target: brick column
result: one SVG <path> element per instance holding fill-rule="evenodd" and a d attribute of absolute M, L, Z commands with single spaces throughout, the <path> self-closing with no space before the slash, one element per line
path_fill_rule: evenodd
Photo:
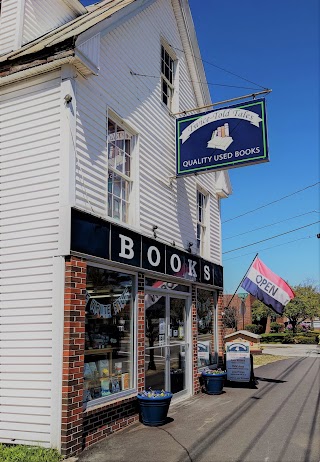
<path fill-rule="evenodd" d="M 193 380 L 193 393 L 196 394 L 200 393 L 201 389 L 199 380 L 198 363 L 198 335 L 197 316 L 196 293 L 196 288 L 192 285 L 192 298 L 191 313 L 191 317 L 192 327 L 191 325 L 192 338 L 190 344 L 190 346 L 193 350 L 192 362 Z"/>
<path fill-rule="evenodd" d="M 84 357 L 85 335 L 85 300 L 86 278 L 86 264 L 83 259 L 71 256 L 66 258 L 65 285 L 64 314 L 63 364 L 62 381 L 62 415 L 61 438 L 61 452 L 64 456 L 77 453 L 82 450 L 83 414 L 83 379 Z"/>
<path fill-rule="evenodd" d="M 222 292 L 218 292 L 217 313 L 218 335 L 218 351 L 219 359 L 218 363 L 220 367 L 223 363 L 224 359 L 224 343 L 225 329 L 223 323 L 223 318 L 222 313 L 224 305 L 223 298 L 223 294 Z"/>
<path fill-rule="evenodd" d="M 145 279 L 143 273 L 138 273 L 138 298 L 137 335 L 138 344 L 137 351 L 137 360 L 138 364 L 137 373 L 137 386 L 138 392 L 143 390 L 145 387 L 145 300 Z"/>

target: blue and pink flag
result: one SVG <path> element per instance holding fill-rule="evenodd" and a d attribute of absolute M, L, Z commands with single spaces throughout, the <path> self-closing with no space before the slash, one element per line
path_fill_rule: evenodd
<path fill-rule="evenodd" d="M 246 291 L 262 302 L 267 306 L 273 309 L 277 313 L 281 315 L 289 301 L 296 296 L 290 287 L 285 281 L 270 270 L 259 258 L 255 258 L 241 285 Z"/>

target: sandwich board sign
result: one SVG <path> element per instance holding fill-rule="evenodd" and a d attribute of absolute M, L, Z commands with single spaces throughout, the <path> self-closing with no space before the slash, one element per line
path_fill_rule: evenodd
<path fill-rule="evenodd" d="M 259 99 L 245 102 L 211 111 L 181 117 L 176 120 L 176 175 L 180 176 L 245 166 L 269 161 L 268 152 L 266 114 L 265 99 Z"/>
<path fill-rule="evenodd" d="M 236 341 L 238 342 L 226 342 L 226 360 L 227 380 L 231 381 L 244 382 L 250 382 L 251 376 L 250 342 L 240 341 L 242 342 Z"/>

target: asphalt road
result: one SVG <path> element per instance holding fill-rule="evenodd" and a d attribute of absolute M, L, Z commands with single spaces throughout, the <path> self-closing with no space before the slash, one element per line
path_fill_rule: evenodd
<path fill-rule="evenodd" d="M 267 345 L 269 344 L 263 344 L 263 354 L 269 354 L 285 356 L 294 357 L 292 356 L 301 357 L 320 357 L 320 345 L 291 345 L 273 344 Z"/>
<path fill-rule="evenodd" d="M 254 369 L 257 382 L 254 388 L 225 387 L 223 395 L 214 396 L 201 394 L 179 403 L 171 405 L 169 411 L 169 422 L 161 427 L 146 427 L 139 423 L 109 437 L 81 455 L 80 462 L 243 462 L 320 462 L 319 434 L 320 430 L 319 396 L 320 376 L 320 354 L 313 358 L 306 354 L 304 356 L 294 357 Z"/>

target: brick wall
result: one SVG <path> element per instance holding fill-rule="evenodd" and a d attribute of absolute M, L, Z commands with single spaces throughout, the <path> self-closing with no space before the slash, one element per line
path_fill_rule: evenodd
<path fill-rule="evenodd" d="M 232 299 L 230 306 L 236 308 L 238 315 L 237 326 L 237 330 L 243 330 L 244 325 L 252 324 L 252 304 L 256 299 L 252 295 L 248 295 L 245 300 L 245 304 L 246 310 L 244 316 L 240 315 L 241 298 L 237 295 L 234 296 L 225 294 L 223 298 L 224 307 L 228 306 L 231 299 Z M 228 331 L 227 330 L 226 335 L 235 331 L 232 329 Z"/>
<path fill-rule="evenodd" d="M 64 333 L 63 357 L 62 412 L 61 451 L 63 456 L 74 455 L 108 435 L 134 422 L 139 419 L 136 395 L 126 397 L 83 411 L 83 379 L 85 336 L 85 313 L 86 263 L 83 259 L 71 256 L 66 261 L 65 292 Z M 137 375 L 138 391 L 144 389 L 144 274 L 138 274 L 138 281 L 137 346 L 137 356 L 138 366 Z"/>
<path fill-rule="evenodd" d="M 61 438 L 61 449 L 62 455 L 67 455 L 79 452 L 82 448 L 83 421 L 82 417 L 83 389 L 83 380 L 85 333 L 85 300 L 86 278 L 86 262 L 80 258 L 72 257 L 66 258 L 65 279 L 64 320 L 63 355 L 62 390 L 62 415 Z"/>
<path fill-rule="evenodd" d="M 72 256 L 66 259 L 65 288 L 64 333 L 63 358 L 62 406 L 61 452 L 63 456 L 71 456 L 79 453 L 84 449 L 139 419 L 137 401 L 135 394 L 102 404 L 94 408 L 83 410 L 83 380 L 85 337 L 85 310 L 86 276 L 87 264 L 84 259 Z M 144 274 L 139 272 L 138 277 L 137 312 L 137 369 L 137 388 L 139 392 L 144 389 L 145 345 Z M 202 390 L 199 380 L 197 350 L 197 324 L 196 289 L 193 287 L 191 312 L 192 322 L 192 338 L 193 356 L 192 360 L 193 378 L 193 391 L 196 395 Z M 223 358 L 223 339 L 222 312 L 223 302 L 222 293 L 218 299 L 218 313 L 219 359 Z M 211 330 L 214 332 L 214 325 Z"/>
<path fill-rule="evenodd" d="M 218 337 L 218 343 L 219 347 L 218 351 L 219 359 L 219 366 L 223 365 L 224 359 L 224 341 L 225 331 L 223 323 L 223 315 L 222 315 L 224 304 L 224 297 L 222 292 L 218 292 L 218 301 L 217 306 L 218 304 L 217 313 Z"/>
<path fill-rule="evenodd" d="M 192 331 L 192 341 L 193 355 L 192 359 L 193 381 L 193 393 L 196 394 L 200 393 L 201 389 L 199 378 L 200 374 L 198 372 L 198 352 L 197 337 L 198 335 L 197 328 L 198 330 L 197 321 L 196 294 L 196 290 L 195 287 L 192 287 L 192 303 L 191 307 Z"/>

